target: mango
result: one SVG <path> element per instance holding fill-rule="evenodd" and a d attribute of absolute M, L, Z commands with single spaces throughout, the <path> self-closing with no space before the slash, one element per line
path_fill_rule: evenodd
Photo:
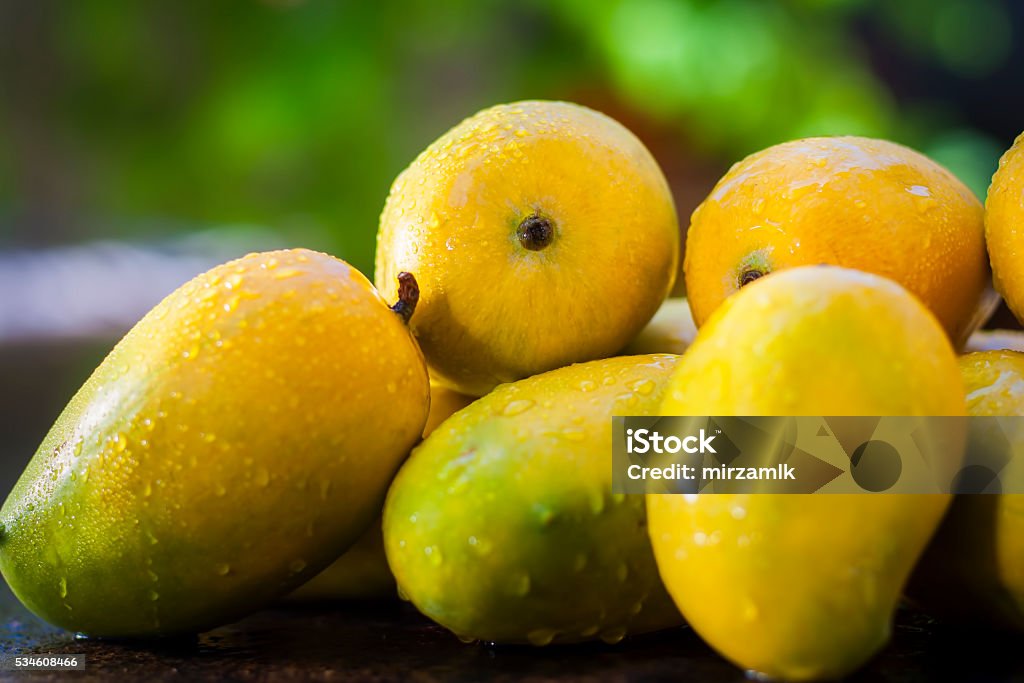
<path fill-rule="evenodd" d="M 243 616 L 308 580 L 348 548 L 372 522 L 394 473 L 422 431 L 428 408 L 428 376 L 423 358 L 405 323 L 415 304 L 415 280 L 404 273 L 401 299 L 392 311 L 363 275 L 340 260 L 304 249 L 250 255 L 214 268 L 182 286 L 149 312 L 115 347 L 63 411 L 0 510 L 0 569 L 15 594 L 30 610 L 55 625 L 92 636 L 147 637 L 200 632 Z"/>
<path fill-rule="evenodd" d="M 463 639 L 541 645 L 597 639 L 615 643 L 627 635 L 677 625 L 681 620 L 658 578 L 647 534 L 643 497 L 611 494 L 611 417 L 615 414 L 652 413 L 660 402 L 663 388 L 678 358 L 669 354 L 613 358 L 571 366 L 502 386 L 449 418 L 415 450 L 390 488 L 384 512 L 385 551 L 401 592 L 422 612 Z"/>
<path fill-rule="evenodd" d="M 953 621 L 1024 631 L 1024 494 L 990 494 L 957 495 L 946 518 L 921 560 L 908 588 L 909 597 L 929 612 Z M 1024 354 L 1016 351 L 991 351 L 967 354 L 960 358 L 960 367 L 968 394 L 967 411 L 972 416 L 1024 416 Z M 1024 470 L 1017 457 L 999 472 L 1002 481 L 1019 486 Z"/>
<path fill-rule="evenodd" d="M 932 311 L 958 347 L 992 312 L 983 304 L 990 275 L 985 243 L 984 209 L 975 195 L 947 169 L 920 153 L 893 142 L 856 136 L 802 138 L 778 144 L 750 155 L 729 169 L 693 214 L 687 236 L 684 267 L 688 297 L 698 326 L 733 292 L 768 273 L 797 266 L 828 264 L 867 271 L 896 281 L 916 296 Z"/>
<path fill-rule="evenodd" d="M 882 494 L 745 494 L 648 495 L 649 529 L 661 577 L 688 623 L 717 651 L 741 667 L 774 678 L 802 680 L 840 678 L 865 662 L 889 640 L 891 617 L 911 569 L 940 522 L 951 496 Z M 953 348 L 938 321 L 919 301 L 896 283 L 875 275 L 837 267 L 817 266 L 780 271 L 760 279 L 726 300 L 702 328 L 671 378 L 661 410 L 662 415 L 924 415 L 963 415 L 964 394 Z"/>
<path fill-rule="evenodd" d="M 992 178 L 985 202 L 985 239 L 992 270 L 994 285 L 1018 320 L 1024 320 L 1024 269 L 1021 265 L 1021 259 L 1024 254 L 1024 238 L 1020 229 L 1024 214 L 1024 132 L 1000 158 L 998 168 Z"/>
<path fill-rule="evenodd" d="M 526 101 L 492 107 L 468 118 L 430 145 L 394 182 L 381 217 L 376 258 L 376 283 L 387 298 L 395 295 L 395 277 L 402 271 L 414 272 L 422 288 L 421 301 L 411 324 L 436 380 L 459 392 L 479 397 L 498 385 L 573 363 L 610 356 L 620 350 L 648 322 L 672 288 L 678 266 L 679 228 L 671 192 L 661 169 L 643 144 L 621 124 L 591 109 L 565 102 Z"/>

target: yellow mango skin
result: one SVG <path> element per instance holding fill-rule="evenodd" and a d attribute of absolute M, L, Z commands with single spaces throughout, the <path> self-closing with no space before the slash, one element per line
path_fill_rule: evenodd
<path fill-rule="evenodd" d="M 830 679 L 847 674 L 865 662 L 889 639 L 891 616 L 907 577 L 946 509 L 950 496 L 862 495 L 701 494 L 697 495 L 648 495 L 649 530 L 662 579 L 689 624 L 717 651 L 741 667 L 786 680 Z M 661 411 L 665 415 L 964 415 L 964 395 L 953 349 L 935 318 L 900 286 L 879 276 L 821 265 L 781 271 L 751 283 L 723 305 L 703 327 L 671 379 Z"/>
<path fill-rule="evenodd" d="M 701 327 L 715 309 L 740 286 L 745 268 L 752 268 L 762 273 L 805 265 L 828 264 L 859 269 L 893 279 L 915 294 L 937 317 L 955 344 L 960 346 L 973 329 L 984 322 L 984 311 L 977 308 L 990 277 L 984 241 L 984 212 L 981 203 L 966 186 L 942 166 L 914 150 L 883 140 L 851 136 L 811 138 L 782 143 L 758 152 L 735 164 L 694 212 L 687 236 L 684 270 L 689 299 L 697 325 Z"/>
<path fill-rule="evenodd" d="M 985 229 L 986 243 L 993 273 L 994 284 L 1018 320 L 1024 320 L 1024 269 L 1021 265 L 1024 254 L 1024 185 L 1024 133 L 1022 133 L 1000 159 L 998 168 L 993 177 L 986 199 Z"/>
<path fill-rule="evenodd" d="M 957 495 L 950 511 L 920 562 L 908 589 L 908 596 L 930 612 L 952 620 L 1024 631 L 1024 494 L 982 495 Z M 967 354 L 959 360 L 968 396 L 968 414 L 981 416 L 1024 416 L 1024 353 L 1013 351 L 992 351 Z M 1015 459 L 1001 474 L 1004 481 L 1020 481 L 1024 470 Z"/>
<path fill-rule="evenodd" d="M 631 342 L 618 355 L 637 355 L 658 353 L 683 354 L 696 337 L 697 329 L 692 317 L 688 301 L 684 298 L 670 298 L 665 301 L 651 320 Z"/>
<path fill-rule="evenodd" d="M 570 366 L 501 387 L 449 418 L 415 450 L 390 488 L 384 514 L 385 550 L 400 589 L 421 612 L 465 639 L 540 645 L 598 639 L 616 643 L 625 636 L 679 624 L 681 619 L 658 578 L 646 532 L 643 496 L 611 495 L 611 415 L 653 413 L 677 358 L 671 354 L 614 358 Z"/>
<path fill-rule="evenodd" d="M 376 284 L 386 297 L 395 297 L 395 277 L 399 271 L 412 271 L 419 280 L 422 298 L 410 323 L 436 379 L 459 392 L 480 397 L 495 386 L 569 364 L 609 356 L 620 350 L 651 318 L 672 287 L 677 272 L 679 229 L 670 189 L 657 163 L 636 137 L 613 119 L 581 106 L 562 102 L 527 101 L 493 107 L 468 118 L 433 143 L 395 180 L 381 217 L 376 263 Z M 516 235 L 521 222 L 532 214 L 550 219 L 555 233 L 550 244 L 539 250 L 526 249 Z"/>
<path fill-rule="evenodd" d="M 396 596 L 396 587 L 384 551 L 381 523 L 379 518 L 348 551 L 311 580 L 301 586 L 290 595 L 288 599 L 303 600 L 366 600 Z M 435 384 L 430 385 L 430 407 L 423 433 L 424 438 L 452 414 L 468 405 L 473 399 Z"/>
<path fill-rule="evenodd" d="M 422 431 L 429 400 L 426 366 L 411 334 L 364 277 L 342 261 L 303 249 L 254 254 L 212 269 L 179 288 L 144 317 L 111 352 L 61 414 L 0 511 L 0 569 L 14 592 L 28 608 L 54 625 L 93 636 L 144 637 L 199 632 L 233 620 L 286 593 L 315 574 L 354 542 L 373 520 L 393 474 Z"/>

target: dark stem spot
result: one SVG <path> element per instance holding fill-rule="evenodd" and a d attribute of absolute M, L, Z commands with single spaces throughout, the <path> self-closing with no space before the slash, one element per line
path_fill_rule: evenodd
<path fill-rule="evenodd" d="M 517 232 L 518 239 L 524 248 L 536 251 L 544 249 L 552 242 L 554 235 L 554 227 L 548 219 L 532 213 L 520 223 Z"/>
<path fill-rule="evenodd" d="M 742 271 L 738 279 L 738 284 L 741 288 L 764 276 L 766 273 L 759 269 L 751 267 L 747 267 Z"/>
<path fill-rule="evenodd" d="M 419 289 L 418 284 L 415 278 L 411 273 L 403 271 L 399 273 L 397 278 L 399 283 L 398 292 L 398 301 L 390 308 L 407 324 L 411 318 L 417 305 L 419 297 Z"/>

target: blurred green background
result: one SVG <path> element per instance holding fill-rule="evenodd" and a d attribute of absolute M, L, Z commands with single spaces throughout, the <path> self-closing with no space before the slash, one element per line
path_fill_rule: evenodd
<path fill-rule="evenodd" d="M 1024 124 L 1018 112 L 1022 3 L 1006 0 L 727 0 L 348 2 L 319 0 L 115 1 L 26 0 L 0 3 L 0 43 L 3 83 L 0 113 L 0 248 L 34 247 L 104 238 L 148 238 L 227 225 L 267 229 L 284 244 L 323 248 L 370 272 L 377 218 L 392 179 L 424 146 L 460 119 L 487 105 L 527 97 L 577 100 L 619 117 L 648 143 L 672 180 L 683 221 L 727 165 L 749 152 L 786 139 L 807 135 L 853 133 L 888 137 L 915 146 L 945 162 L 981 195 L 999 155 Z"/>
<path fill-rule="evenodd" d="M 6 489 L 67 400 L 118 337 L 163 295 L 212 264 L 255 249 L 300 245 L 327 250 L 371 274 L 377 219 L 392 180 L 427 144 L 464 117 L 488 105 L 525 98 L 568 99 L 588 104 L 621 120 L 649 145 L 670 179 L 684 229 L 690 213 L 730 164 L 750 152 L 790 138 L 819 134 L 864 134 L 892 138 L 927 152 L 950 167 L 982 197 L 999 155 L 1022 129 L 1024 3 L 1008 0 L 584 0 L 351 2 L 314 0 L 0 0 L 0 387 L 0 492 Z"/>

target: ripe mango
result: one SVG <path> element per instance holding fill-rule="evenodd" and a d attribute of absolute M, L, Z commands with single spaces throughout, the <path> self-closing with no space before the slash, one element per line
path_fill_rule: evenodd
<path fill-rule="evenodd" d="M 671 289 L 678 267 L 679 229 L 671 192 L 660 167 L 642 143 L 622 125 L 599 112 L 567 102 L 525 101 L 491 107 L 463 121 L 429 146 L 395 181 L 381 216 L 376 258 L 377 285 L 387 298 L 395 293 L 395 278 L 400 271 L 413 272 L 420 281 L 423 296 L 411 324 L 436 380 L 460 392 L 479 397 L 498 385 L 576 362 L 606 357 L 620 350 L 647 323 Z"/>
<path fill-rule="evenodd" d="M 921 560 L 908 588 L 909 597 L 933 614 L 961 622 L 1024 630 L 1024 494 L 975 494 L 957 496 L 946 518 Z M 1024 354 L 1016 351 L 991 351 L 966 354 L 959 359 L 968 395 L 967 411 L 971 416 L 1024 416 Z M 1002 481 L 1019 483 L 1024 474 L 1019 458 L 1015 458 L 999 472 Z"/>
<path fill-rule="evenodd" d="M 626 635 L 679 624 L 680 617 L 660 583 L 647 535 L 643 497 L 611 494 L 611 418 L 613 414 L 653 413 L 677 358 L 671 354 L 613 358 L 566 367 L 500 387 L 447 420 L 413 452 L 390 489 L 384 512 L 385 549 L 400 590 L 420 611 L 466 640 L 542 644 L 597 639 L 615 643 Z"/>
<path fill-rule="evenodd" d="M 908 575 L 946 510 L 951 496 L 876 494 L 693 494 L 689 495 L 648 495 L 649 529 L 661 576 L 688 623 L 715 649 L 741 667 L 786 680 L 832 679 L 853 671 L 884 645 L 890 635 L 890 620 Z M 725 301 L 704 326 L 674 373 L 660 412 L 665 415 L 785 416 L 790 415 L 963 415 L 964 395 L 954 352 L 937 319 L 902 286 L 878 276 L 829 265 L 780 271 L 753 282 Z"/>
<path fill-rule="evenodd" d="M 1024 241 L 1019 227 L 1024 219 L 1024 201 L 1021 196 L 1024 189 L 1024 133 L 1021 133 L 1000 159 L 998 169 L 993 175 L 985 203 L 985 239 L 992 270 L 994 285 L 1018 320 L 1024 320 L 1024 270 L 1021 266 L 1021 260 L 1024 253 Z"/>
<path fill-rule="evenodd" d="M 698 326 L 733 292 L 767 273 L 793 267 L 824 263 L 871 272 L 892 279 L 913 293 L 934 313 L 956 345 L 961 346 L 971 332 L 983 323 L 989 310 L 981 303 L 990 277 L 985 244 L 984 209 L 971 190 L 945 168 L 916 151 L 889 141 L 853 136 L 804 138 L 778 144 L 751 155 L 732 166 L 693 214 L 687 236 L 684 267 L 688 297 Z"/>
<path fill-rule="evenodd" d="M 65 408 L 0 510 L 0 571 L 26 607 L 53 624 L 92 636 L 139 637 L 199 632 L 235 619 L 284 594 L 317 573 L 354 542 L 372 522 L 393 474 L 421 433 L 428 409 L 428 378 L 422 355 L 403 321 L 415 304 L 415 286 L 409 276 L 395 314 L 362 275 L 340 260 L 304 249 L 251 255 L 214 268 L 182 286 L 149 312 L 116 346 Z"/>

